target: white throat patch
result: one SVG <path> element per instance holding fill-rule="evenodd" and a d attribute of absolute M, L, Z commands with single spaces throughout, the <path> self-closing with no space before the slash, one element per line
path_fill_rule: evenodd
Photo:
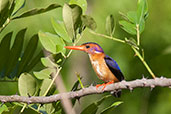
<path fill-rule="evenodd" d="M 96 68 L 97 73 L 101 76 L 103 76 L 103 74 L 100 69 L 100 66 L 98 61 L 92 61 L 92 63 Z"/>
<path fill-rule="evenodd" d="M 96 68 L 95 69 L 100 76 L 103 76 L 103 73 L 101 71 L 99 62 L 95 60 L 92 60 L 92 58 L 90 54 L 89 55 L 92 65 Z M 99 51 L 98 53 L 100 53 Z M 97 51 L 96 50 L 96 52 L 97 52 Z"/>

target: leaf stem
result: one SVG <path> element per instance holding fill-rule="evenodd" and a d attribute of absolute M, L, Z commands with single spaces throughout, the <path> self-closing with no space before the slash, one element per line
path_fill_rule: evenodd
<path fill-rule="evenodd" d="M 125 43 L 125 40 L 123 40 L 110 36 L 105 35 L 103 34 L 97 33 L 91 30 L 90 29 L 90 33 L 94 34 L 94 35 L 103 37 L 116 41 L 121 43 Z"/>
<path fill-rule="evenodd" d="M 155 75 L 154 74 L 146 62 L 137 50 L 132 46 L 131 47 L 135 53 L 137 55 L 144 65 L 153 78 L 155 78 Z"/>
<path fill-rule="evenodd" d="M 136 24 L 137 37 L 137 44 L 139 47 L 140 43 L 140 33 L 139 28 L 139 24 Z"/>
<path fill-rule="evenodd" d="M 77 77 L 81 87 L 83 90 L 84 87 L 81 80 L 80 75 L 80 74 L 76 72 Z"/>
<path fill-rule="evenodd" d="M 25 105 L 29 108 L 38 113 L 38 114 L 41 114 L 41 112 L 37 111 L 37 109 L 33 108 L 31 105 L 29 105 L 28 104 L 26 105 L 26 103 L 20 103 L 18 102 L 16 105 L 21 106 L 21 107 L 25 107 Z M 24 110 L 22 112 L 20 111 L 20 113 L 19 114 L 21 114 Z M 15 104 L 15 103 L 14 103 Z M 22 109 L 21 110 L 22 110 Z"/>
<path fill-rule="evenodd" d="M 7 25 L 11 22 L 11 19 L 9 18 L 7 18 L 6 23 L 4 23 L 2 27 L 0 29 L 0 33 L 4 30 Z"/>
<path fill-rule="evenodd" d="M 53 78 L 53 79 L 48 87 L 48 88 L 43 95 L 44 96 L 46 96 L 51 87 L 56 79 L 58 75 L 62 68 L 63 67 L 59 67 L 54 77 Z"/>
<path fill-rule="evenodd" d="M 24 109 L 25 109 L 27 105 L 26 102 L 20 111 L 20 114 L 23 113 Z"/>

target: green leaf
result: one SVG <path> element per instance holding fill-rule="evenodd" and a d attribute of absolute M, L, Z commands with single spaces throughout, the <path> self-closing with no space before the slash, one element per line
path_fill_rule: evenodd
<path fill-rule="evenodd" d="M 8 61 L 6 65 L 8 65 L 7 68 L 6 73 L 5 71 L 5 75 L 11 78 L 13 78 L 15 74 L 16 73 L 10 74 L 13 72 L 11 71 L 16 72 L 15 70 L 16 70 L 15 68 L 18 62 L 19 58 L 20 57 L 23 46 L 25 31 L 26 33 L 26 29 L 22 29 L 24 30 L 20 30 L 17 34 L 14 42 L 9 54 Z"/>
<path fill-rule="evenodd" d="M 63 53 L 61 52 L 65 53 L 66 49 L 65 51 L 64 45 L 56 45 L 56 48 L 57 52 L 60 52 Z"/>
<path fill-rule="evenodd" d="M 98 110 L 98 106 L 94 103 L 91 104 L 82 111 L 81 114 L 96 114 L 97 110 Z"/>
<path fill-rule="evenodd" d="M 34 35 L 30 40 L 28 44 L 27 45 L 26 50 L 25 48 L 24 53 L 22 57 L 21 56 L 21 61 L 20 61 L 18 70 L 17 75 L 18 77 L 22 72 L 26 72 L 26 68 L 28 65 L 31 59 L 32 59 L 37 47 L 38 43 L 38 35 Z"/>
<path fill-rule="evenodd" d="M 136 25 L 137 19 L 137 13 L 134 11 L 130 11 L 126 14 L 128 15 L 126 16 L 128 20 L 132 23 Z"/>
<path fill-rule="evenodd" d="M 96 102 L 95 102 L 91 104 L 82 111 L 81 114 L 96 114 L 97 110 L 98 110 L 98 106 L 106 99 L 112 96 L 108 95 L 106 96 L 105 96 Z"/>
<path fill-rule="evenodd" d="M 60 64 L 61 66 L 63 62 L 61 62 L 65 60 L 64 54 L 60 53 L 59 54 L 53 55 L 54 61 L 55 62 L 57 63 L 55 63 L 56 65 L 57 68 Z"/>
<path fill-rule="evenodd" d="M 148 9 L 147 2 L 146 0 L 138 0 L 137 7 L 138 5 L 137 10 L 137 24 L 138 24 L 142 23 L 140 22 L 144 20 L 144 16 L 148 13 Z"/>
<path fill-rule="evenodd" d="M 71 91 L 77 91 L 78 89 L 79 84 L 79 80 L 77 80 L 72 87 Z M 75 98 L 71 100 L 72 102 L 73 107 L 74 106 L 76 102 L 77 99 Z"/>
<path fill-rule="evenodd" d="M 28 72 L 32 69 L 33 69 L 36 64 L 40 61 L 41 57 L 43 57 L 44 56 L 42 51 L 40 51 L 31 61 L 27 66 L 26 71 L 27 72 Z"/>
<path fill-rule="evenodd" d="M 15 6 L 13 12 L 12 16 L 13 15 L 15 15 L 20 9 L 24 7 L 26 0 L 16 0 L 15 3 L 16 1 Z"/>
<path fill-rule="evenodd" d="M 113 110 L 118 106 L 123 103 L 122 101 L 119 101 L 115 102 L 110 106 L 103 110 L 100 114 L 107 114 L 111 113 L 112 109 Z"/>
<path fill-rule="evenodd" d="M 35 77 L 41 80 L 45 79 L 49 79 L 50 78 L 50 74 L 52 74 L 52 72 L 55 72 L 54 69 L 50 68 L 46 68 L 38 72 L 34 72 L 32 73 L 36 76 Z"/>
<path fill-rule="evenodd" d="M 123 101 L 118 101 L 114 103 L 110 106 L 115 106 L 116 107 L 123 103 Z"/>
<path fill-rule="evenodd" d="M 136 13 L 135 11 L 132 11 L 128 12 L 126 16 L 124 14 L 120 14 L 125 18 L 126 21 L 120 21 L 120 25 L 122 25 L 122 28 L 127 32 L 133 35 L 137 34 L 136 33 L 136 28 L 138 24 L 139 26 L 139 31 L 141 34 L 144 30 L 145 26 L 145 19 L 147 18 L 148 14 L 148 10 L 147 1 L 145 0 L 138 0 L 138 2 L 137 7 L 138 5 Z"/>
<path fill-rule="evenodd" d="M 8 107 L 4 104 L 0 103 L 0 107 L 1 105 L 0 110 L 0 114 L 4 113 L 2 112 L 8 111 Z"/>
<path fill-rule="evenodd" d="M 138 5 L 137 10 L 137 24 L 139 24 L 139 30 L 141 34 L 144 30 L 145 26 L 145 19 L 147 18 L 148 14 L 148 10 L 147 1 L 145 0 L 138 0 L 138 2 L 137 7 Z"/>
<path fill-rule="evenodd" d="M 22 113 L 20 112 L 24 105 L 20 103 L 14 102 L 10 104 L 12 104 L 13 105 L 8 108 L 9 111 L 7 112 L 2 113 L 4 114 L 20 114 Z M 23 113 L 22 114 L 40 114 L 37 110 L 30 105 L 26 105 L 28 106 L 25 108 Z"/>
<path fill-rule="evenodd" d="M 70 6 L 71 4 L 75 4 L 81 7 L 83 11 L 83 13 L 85 13 L 87 9 L 87 1 L 85 0 L 70 0 L 69 2 Z"/>
<path fill-rule="evenodd" d="M 109 15 L 108 17 L 107 15 L 106 22 L 106 30 L 107 34 L 112 36 L 114 32 L 114 28 L 115 24 L 114 26 L 115 22 L 114 24 L 114 19 L 113 15 Z"/>
<path fill-rule="evenodd" d="M 71 5 L 70 6 L 71 10 L 72 8 L 72 14 L 73 20 L 74 28 L 75 32 L 77 29 L 81 24 L 81 20 L 82 10 L 80 6 L 73 4 Z"/>
<path fill-rule="evenodd" d="M 136 25 L 134 24 L 132 24 L 126 21 L 122 20 L 118 22 L 120 23 L 119 24 L 122 26 L 122 30 L 123 29 L 127 32 L 133 35 L 136 35 Z"/>
<path fill-rule="evenodd" d="M 45 92 L 46 92 L 52 80 L 50 79 L 44 79 L 41 86 L 39 96 L 45 96 Z"/>
<path fill-rule="evenodd" d="M 1 0 L 0 3 L 0 27 L 2 27 L 5 22 L 6 21 L 8 17 L 10 4 L 9 0 Z"/>
<path fill-rule="evenodd" d="M 145 20 L 143 18 L 139 26 L 140 35 L 144 30 L 145 26 Z"/>
<path fill-rule="evenodd" d="M 56 44 L 57 54 L 62 53 L 62 55 L 65 55 L 66 50 L 67 49 L 63 47 L 66 46 L 62 38 L 60 38 L 59 42 L 60 42 L 57 46 Z"/>
<path fill-rule="evenodd" d="M 63 109 L 61 101 L 58 101 L 52 105 L 55 107 L 55 114 L 65 114 L 64 109 Z"/>
<path fill-rule="evenodd" d="M 41 60 L 42 64 L 46 67 L 52 68 L 56 67 L 57 69 L 58 65 L 56 64 L 52 61 L 51 61 L 49 57 L 43 57 L 45 58 L 41 58 Z"/>
<path fill-rule="evenodd" d="M 19 78 L 18 83 L 19 92 L 21 96 L 28 96 L 28 95 L 32 96 L 36 95 L 36 94 L 38 90 L 38 84 L 36 80 L 35 81 L 35 77 L 34 79 L 33 76 L 27 73 L 23 73 Z"/>
<path fill-rule="evenodd" d="M 46 32 L 46 33 L 40 31 L 38 34 L 39 36 L 40 41 L 44 48 L 48 51 L 54 54 L 56 54 L 61 53 L 59 52 L 65 53 L 66 49 L 64 48 L 65 44 L 63 40 L 61 39 L 63 38 L 61 38 L 56 35 L 49 33 Z M 57 48 L 58 45 L 60 48 Z"/>
<path fill-rule="evenodd" d="M 55 21 L 53 17 L 51 20 L 51 22 L 53 27 L 56 33 L 62 38 L 66 41 L 69 42 L 71 42 L 72 39 L 69 37 L 63 23 L 58 21 Z"/>
<path fill-rule="evenodd" d="M 47 12 L 54 9 L 61 7 L 61 5 L 57 4 L 52 4 L 48 6 L 49 7 L 43 8 L 37 9 L 37 8 L 27 11 L 20 15 L 13 18 L 12 19 L 12 20 L 21 18 L 25 18 L 26 17 L 35 15 Z"/>
<path fill-rule="evenodd" d="M 78 90 L 78 87 L 80 83 L 79 84 L 79 80 L 77 80 L 72 87 L 71 91 L 75 91 Z"/>
<path fill-rule="evenodd" d="M 76 29 L 80 26 L 81 22 L 80 20 L 81 20 L 82 11 L 81 7 L 80 7 L 77 5 L 70 5 L 70 6 L 66 4 L 64 4 L 63 9 L 63 18 L 64 24 L 66 28 L 67 32 L 70 37 L 70 38 L 74 40 L 76 37 Z"/>
<path fill-rule="evenodd" d="M 87 15 L 83 15 L 82 17 L 81 15 L 81 19 L 85 25 L 86 26 L 92 30 L 95 30 L 97 27 L 95 20 L 91 17 Z"/>
<path fill-rule="evenodd" d="M 48 114 L 53 114 L 55 110 L 55 108 L 54 108 L 52 103 L 48 103 L 50 104 L 45 104 L 45 109 Z"/>
<path fill-rule="evenodd" d="M 12 14 L 16 4 L 15 0 L 12 0 L 9 10 L 9 16 L 12 16 Z"/>
<path fill-rule="evenodd" d="M 2 72 L 3 68 L 4 70 L 6 65 L 4 64 L 7 63 L 9 55 L 10 49 L 10 45 L 12 34 L 12 32 L 11 32 L 7 34 L 6 34 L 1 41 L 0 46 L 0 54 L 1 52 L 0 60 L 0 64 L 1 62 L 0 67 L 0 72 Z M 3 76 L 4 76 L 4 74 L 0 74 Z"/>
<path fill-rule="evenodd" d="M 70 5 L 64 4 L 63 9 L 63 20 L 67 31 L 69 36 L 70 36 L 71 39 L 75 38 L 74 24 L 73 20 L 72 9 L 68 6 Z"/>

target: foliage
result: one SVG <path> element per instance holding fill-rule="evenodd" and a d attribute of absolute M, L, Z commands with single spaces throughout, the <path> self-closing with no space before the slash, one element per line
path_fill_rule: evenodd
<path fill-rule="evenodd" d="M 5 53 L 0 57 L 0 61 L 2 64 L 0 65 L 1 79 L 7 79 L 7 77 L 11 79 L 13 79 L 19 77 L 20 74 L 24 72 L 28 72 L 39 62 L 41 55 L 42 57 L 42 52 L 34 56 L 34 54 L 36 50 L 38 43 L 38 36 L 36 35 L 31 38 L 27 46 L 24 51 L 23 53 L 22 49 L 23 50 L 24 37 L 26 30 L 27 29 L 22 29 L 24 30 L 19 31 L 16 36 L 15 39 L 14 43 L 12 44 L 11 43 L 12 36 L 12 32 L 11 32 L 6 35 L 5 35 L 0 44 L 0 52 L 3 53 Z M 12 46 L 10 49 L 11 44 Z"/>
<path fill-rule="evenodd" d="M 86 113 L 92 114 L 96 114 L 99 107 L 100 104 L 101 106 L 101 103 L 107 99 L 107 98 L 112 97 L 114 96 L 107 95 L 105 96 L 96 102 L 94 102 L 84 109 L 81 113 L 82 114 L 88 114 Z M 110 106 L 105 109 L 101 112 L 99 113 L 102 114 L 106 114 L 110 113 L 111 110 L 115 108 L 117 108 L 115 107 L 119 105 L 123 102 L 120 101 L 116 101 L 118 102 L 115 102 Z"/>
<path fill-rule="evenodd" d="M 54 95 L 60 92 L 55 88 L 54 82 L 56 78 L 63 68 L 66 60 L 70 55 L 72 51 L 68 51 L 63 47 L 69 44 L 70 45 L 76 45 L 82 38 L 83 34 L 87 32 L 92 33 L 96 36 L 100 36 L 108 39 L 128 45 L 133 50 L 135 54 L 141 61 L 145 67 L 154 79 L 155 76 L 151 69 L 147 63 L 144 58 L 144 49 L 142 48 L 141 39 L 140 37 L 145 29 L 145 23 L 148 16 L 148 6 L 146 0 L 138 0 L 137 5 L 137 11 L 128 11 L 126 14 L 120 13 L 123 19 L 119 21 L 121 28 L 127 33 L 131 35 L 130 39 L 128 34 L 124 40 L 123 39 L 114 37 L 117 24 L 116 20 L 112 14 L 108 15 L 106 18 L 106 22 L 105 26 L 106 30 L 106 34 L 101 34 L 96 32 L 96 29 L 98 29 L 97 24 L 94 18 L 89 15 L 86 15 L 87 5 L 87 0 L 71 0 L 67 3 L 59 4 L 51 4 L 44 8 L 34 8 L 30 10 L 19 13 L 24 7 L 27 1 L 23 0 L 2 0 L 0 12 L 0 32 L 1 34 L 8 25 L 15 20 L 21 20 L 24 18 L 32 16 L 33 17 L 39 14 L 45 13 L 51 10 L 58 8 L 62 8 L 61 12 L 62 20 L 51 17 L 51 25 L 54 31 L 55 32 L 45 32 L 41 30 L 36 34 L 32 36 L 28 42 L 24 45 L 26 34 L 27 28 L 20 30 L 15 37 L 13 33 L 14 32 L 8 32 L 5 36 L 1 38 L 0 47 L 0 54 L 1 52 L 0 61 L 0 76 L 1 80 L 7 81 L 11 81 L 17 82 L 19 94 L 23 96 L 43 96 Z M 0 113 L 41 113 L 45 114 L 58 113 L 65 113 L 61 102 L 59 101 L 55 103 L 43 104 L 31 104 L 15 103 L 7 104 L 9 103 L 2 104 L 0 109 Z M 124 105 L 123 101 L 116 101 L 112 100 L 112 103 L 107 106 L 106 108 L 100 109 L 107 100 L 114 97 L 110 95 L 105 95 L 100 99 L 91 103 L 81 111 L 81 114 L 85 114 L 89 113 L 93 114 L 98 113 L 104 114 L 111 113 L 118 106 L 122 104 Z M 84 88 L 83 84 L 79 73 L 77 73 L 77 81 L 73 85 L 71 91 L 75 91 Z M 44 50 L 36 52 L 39 44 L 39 40 Z M 33 70 L 39 63 L 42 68 L 38 70 Z M 74 107 L 79 98 L 77 99 L 72 99 L 72 103 Z M 45 53 L 45 57 L 43 57 L 43 51 Z M 13 42 L 12 37 L 14 37 L 14 41 Z M 55 76 L 52 74 L 56 74 Z"/>

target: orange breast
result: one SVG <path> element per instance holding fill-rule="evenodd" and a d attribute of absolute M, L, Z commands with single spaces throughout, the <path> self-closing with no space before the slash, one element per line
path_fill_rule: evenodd
<path fill-rule="evenodd" d="M 96 55 L 89 55 L 90 60 L 94 70 L 96 73 L 99 79 L 103 80 L 104 82 L 115 81 L 113 82 L 118 82 L 119 81 L 115 76 L 110 70 L 106 64 L 105 60 L 104 59 L 104 55 L 98 54 L 94 54 Z"/>

